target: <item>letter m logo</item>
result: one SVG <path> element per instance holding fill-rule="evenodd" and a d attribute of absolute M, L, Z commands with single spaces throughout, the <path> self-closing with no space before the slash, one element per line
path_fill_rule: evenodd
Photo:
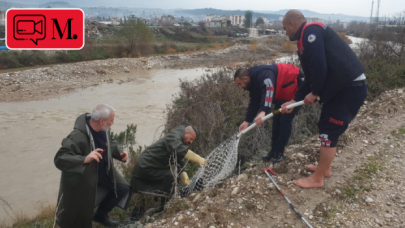
<path fill-rule="evenodd" d="M 56 29 L 60 39 L 63 39 L 64 34 L 65 34 L 67 28 L 68 35 L 67 33 L 67 39 L 72 39 L 72 35 L 71 28 L 72 28 L 71 24 L 72 18 L 71 18 L 67 20 L 67 22 L 64 27 L 63 31 L 62 31 L 58 21 L 57 19 L 52 19 L 53 23 L 53 34 L 52 39 L 56 39 L 55 36 L 55 27 Z M 75 37 L 74 38 L 75 40 Z"/>

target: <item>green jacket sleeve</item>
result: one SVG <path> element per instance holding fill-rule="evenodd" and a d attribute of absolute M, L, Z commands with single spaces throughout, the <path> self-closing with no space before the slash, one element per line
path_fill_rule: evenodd
<path fill-rule="evenodd" d="M 177 153 L 177 162 L 180 166 L 184 166 L 185 165 L 184 160 L 183 160 L 188 150 L 188 146 L 183 144 L 183 142 L 177 137 L 173 134 L 170 134 L 166 136 L 165 141 L 166 149 L 171 155 L 175 153 Z"/>
<path fill-rule="evenodd" d="M 118 159 L 116 160 L 122 161 L 122 159 L 120 155 L 123 151 L 123 149 L 121 145 L 115 140 L 111 140 L 110 145 L 111 150 L 113 158 Z"/>
<path fill-rule="evenodd" d="M 186 166 L 185 165 L 185 163 L 184 158 L 187 152 L 188 148 L 187 146 L 187 148 L 184 153 L 184 150 L 181 150 L 177 151 L 177 163 L 182 167 Z M 182 149 L 181 147 L 180 149 Z"/>
<path fill-rule="evenodd" d="M 70 139 L 68 135 L 68 138 L 64 138 L 62 142 L 62 146 L 55 155 L 54 162 L 55 165 L 59 170 L 67 172 L 82 174 L 86 166 L 84 163 L 86 156 L 83 156 L 77 144 L 71 139 Z"/>

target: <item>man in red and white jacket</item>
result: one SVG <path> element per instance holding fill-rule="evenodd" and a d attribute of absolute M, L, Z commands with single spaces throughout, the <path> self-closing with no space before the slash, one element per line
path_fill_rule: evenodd
<path fill-rule="evenodd" d="M 279 109 L 283 103 L 291 100 L 298 89 L 302 82 L 303 74 L 296 66 L 288 64 L 273 64 L 271 65 L 261 65 L 255 66 L 249 69 L 243 68 L 238 69 L 234 75 L 235 82 L 239 87 L 249 91 L 250 95 L 250 101 L 246 115 L 245 121 L 239 126 L 239 133 L 247 128 L 253 119 L 259 127 L 263 122 L 262 118 L 270 112 L 272 103 L 275 105 L 275 109 Z M 297 107 L 292 113 L 281 115 L 277 115 L 273 117 L 272 132 L 272 147 L 270 151 L 263 159 L 267 161 L 271 160 L 275 163 L 278 163 L 285 159 L 284 151 L 290 137 L 292 129 L 292 121 L 299 110 Z"/>

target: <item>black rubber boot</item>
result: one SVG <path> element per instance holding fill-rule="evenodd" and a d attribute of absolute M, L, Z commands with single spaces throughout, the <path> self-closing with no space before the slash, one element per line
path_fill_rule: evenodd
<path fill-rule="evenodd" d="M 279 163 L 285 159 L 284 152 L 276 152 L 274 157 L 273 159 L 273 163 Z"/>
<path fill-rule="evenodd" d="M 93 221 L 97 222 L 107 227 L 116 227 L 120 224 L 118 222 L 110 218 L 109 217 L 107 214 L 103 215 L 101 215 L 97 213 L 95 213 L 93 219 Z"/>
<path fill-rule="evenodd" d="M 271 161 L 274 157 L 275 154 L 272 149 L 269 153 L 268 151 L 268 154 L 264 156 L 262 156 L 262 159 L 266 161 Z"/>

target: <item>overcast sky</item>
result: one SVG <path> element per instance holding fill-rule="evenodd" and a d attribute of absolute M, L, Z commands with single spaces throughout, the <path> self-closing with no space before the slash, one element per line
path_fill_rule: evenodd
<path fill-rule="evenodd" d="M 155 8 L 170 9 L 179 8 L 188 9 L 207 8 L 228 9 L 232 10 L 236 9 L 245 10 L 273 10 L 273 11 L 285 9 L 306 9 L 320 13 L 331 14 L 342 14 L 369 17 L 371 12 L 372 0 L 255 0 L 253 1 L 239 0 L 170 0 L 65 0 L 66 1 L 73 5 L 80 6 L 97 6 L 118 7 L 123 6 L 141 8 Z M 391 16 L 396 13 L 405 11 L 405 0 L 381 0 L 380 7 L 380 16 Z M 64 1 L 62 0 L 16 0 L 16 2 L 27 3 L 39 3 L 41 4 L 52 1 Z M 378 0 L 374 0 L 374 16 L 375 14 Z"/>

